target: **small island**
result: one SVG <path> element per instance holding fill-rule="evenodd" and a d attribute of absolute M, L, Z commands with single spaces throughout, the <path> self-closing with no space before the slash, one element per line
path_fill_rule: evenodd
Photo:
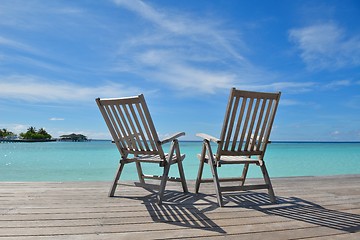
<path fill-rule="evenodd" d="M 0 137 L 1 141 L 3 139 L 13 139 L 17 138 L 16 134 L 13 133 L 13 132 L 6 130 L 8 129 L 2 128 L 4 129 L 0 129 Z"/>
<path fill-rule="evenodd" d="M 27 141 L 54 141 L 54 140 L 50 134 L 48 134 L 46 130 L 42 128 L 36 131 L 35 127 L 31 127 L 29 128 L 28 128 L 27 132 L 24 133 L 20 133 L 20 138 Z"/>
<path fill-rule="evenodd" d="M 27 132 L 19 133 L 19 137 L 15 134 L 5 129 L 0 130 L 0 141 L 5 142 L 43 142 L 56 141 L 56 139 L 52 139 L 52 136 L 48 133 L 46 131 L 43 127 L 38 130 L 37 131 L 35 127 L 31 127 L 27 129 Z"/>
<path fill-rule="evenodd" d="M 0 142 L 46 142 L 59 141 L 80 142 L 89 141 L 87 137 L 81 134 L 77 134 L 73 133 L 68 135 L 63 135 L 58 138 L 52 138 L 52 136 L 43 128 L 38 129 L 37 131 L 35 127 L 29 127 L 26 132 L 23 132 L 19 134 L 19 136 L 8 130 L 4 128 L 0 130 Z"/>
<path fill-rule="evenodd" d="M 66 141 L 79 142 L 88 141 L 87 137 L 81 134 L 79 134 L 71 133 L 73 134 L 65 135 L 60 136 L 59 141 Z"/>

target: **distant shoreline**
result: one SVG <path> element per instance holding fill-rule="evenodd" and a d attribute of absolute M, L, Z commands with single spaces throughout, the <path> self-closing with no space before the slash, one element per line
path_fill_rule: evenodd
<path fill-rule="evenodd" d="M 65 140 L 61 140 L 57 138 L 53 139 L 45 139 L 47 140 L 39 139 L 16 139 L 12 140 L 8 139 L 0 139 L 0 143 L 3 142 L 30 142 L 75 142 L 102 141 L 111 141 L 109 142 L 113 141 L 109 139 L 89 139 L 85 141 L 77 141 Z M 275 141 L 271 141 L 271 143 L 287 143 L 312 144 L 310 143 L 319 144 L 324 143 L 333 144 L 360 143 L 360 141 L 291 141 L 273 140 Z M 191 143 L 192 142 L 196 142 L 200 143 L 203 141 L 199 140 L 181 140 L 178 142 L 187 142 Z"/>
<path fill-rule="evenodd" d="M 53 139 L 0 139 L 0 144 L 1 142 L 14 143 L 23 143 L 21 142 L 28 143 L 45 142 L 87 142 L 92 141 L 91 139 L 83 140 L 75 140 L 65 139 L 55 138 Z M 98 140 L 99 141 L 103 141 L 103 140 Z M 105 141 L 107 141 L 108 140 L 104 140 Z M 97 141 L 96 139 L 95 141 Z"/>
<path fill-rule="evenodd" d="M 0 142 L 53 142 L 58 140 L 56 139 L 12 139 L 14 140 L 6 139 L 0 139 Z"/>
<path fill-rule="evenodd" d="M 360 141 L 314 141 L 306 140 L 302 141 L 290 140 L 289 141 L 283 140 L 274 140 L 270 142 L 273 143 L 360 143 Z M 179 139 L 179 142 L 202 142 L 202 140 L 183 140 Z M 113 141 L 110 139 L 90 139 L 93 141 Z"/>
<path fill-rule="evenodd" d="M 298 141 L 292 140 L 294 141 L 289 140 L 289 141 L 278 140 L 274 140 L 269 143 L 315 143 L 313 144 L 320 143 L 340 143 L 338 144 L 345 143 L 360 143 L 360 141 L 305 141 L 307 140 L 302 141 Z M 202 140 L 179 140 L 179 142 L 202 142 Z M 94 141 L 112 141 L 110 140 L 98 140 L 94 139 Z"/>

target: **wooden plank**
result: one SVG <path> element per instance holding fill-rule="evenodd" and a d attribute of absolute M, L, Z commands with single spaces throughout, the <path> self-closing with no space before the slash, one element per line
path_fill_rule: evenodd
<path fill-rule="evenodd" d="M 10 182 L 0 182 L 0 240 L 7 239 L 160 239 L 283 239 L 360 239 L 360 175 L 350 175 L 348 176 L 304 177 L 292 178 L 274 178 L 273 183 L 278 199 L 278 204 L 270 204 L 266 191 L 260 190 L 228 194 L 223 194 L 224 207 L 219 209 L 213 184 L 201 184 L 201 194 L 183 193 L 181 185 L 169 182 L 164 193 L 164 205 L 156 204 L 156 192 L 136 187 L 130 182 L 121 185 L 115 198 L 108 198 L 106 194 L 109 182 L 66 182 L 62 183 Z M 249 179 L 249 184 L 259 184 L 262 179 Z M 194 185 L 194 181 L 188 181 L 189 184 Z"/>

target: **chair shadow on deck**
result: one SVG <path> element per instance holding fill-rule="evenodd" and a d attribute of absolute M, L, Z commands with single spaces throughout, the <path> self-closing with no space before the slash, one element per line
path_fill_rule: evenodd
<path fill-rule="evenodd" d="M 236 207 L 244 207 L 250 209 L 254 209 L 269 215 L 274 215 L 290 219 L 339 230 L 351 233 L 360 232 L 360 215 L 328 209 L 312 202 L 296 197 L 277 197 L 277 204 L 272 204 L 269 200 L 267 194 L 263 193 L 246 192 L 242 194 L 227 195 L 223 196 L 226 202 L 231 202 L 237 205 Z"/>
<path fill-rule="evenodd" d="M 226 233 L 223 229 L 205 214 L 207 212 L 219 207 L 210 201 L 211 202 L 206 202 L 207 195 L 190 193 L 189 192 L 185 194 L 178 191 L 166 190 L 164 193 L 164 200 L 162 204 L 157 204 L 157 192 L 150 188 L 142 187 L 151 193 L 145 196 L 135 197 L 125 196 L 124 198 L 143 201 L 143 203 L 147 210 L 151 218 L 154 222 L 158 222 L 180 226 L 189 228 L 198 229 L 220 233 Z M 202 203 L 196 203 L 199 199 L 203 200 Z"/>
<path fill-rule="evenodd" d="M 247 192 L 236 192 L 223 195 L 224 201 L 224 208 L 244 208 L 256 210 L 265 214 L 277 216 L 293 220 L 300 221 L 315 225 L 343 231 L 350 233 L 360 232 L 360 215 L 336 210 L 328 209 L 318 204 L 296 197 L 283 197 L 277 196 L 275 205 L 269 199 L 268 194 L 259 192 L 245 191 Z M 135 197 L 126 196 L 125 198 L 142 201 L 153 221 L 191 228 L 198 229 L 220 233 L 227 233 L 224 229 L 215 222 L 207 215 L 216 209 L 220 209 L 217 203 L 215 194 L 187 193 L 185 194 L 178 191 L 166 190 L 164 194 L 165 201 L 160 206 L 157 202 L 157 192 L 152 189 L 143 188 L 150 192 L 147 196 Z"/>
<path fill-rule="evenodd" d="M 195 203 L 200 199 L 204 199 L 205 196 L 200 196 L 201 194 L 186 193 L 186 194 L 179 192 L 175 191 L 167 190 L 164 195 L 164 199 L 167 201 L 160 205 L 156 203 L 156 199 L 157 195 L 155 193 L 147 196 L 142 199 L 151 217 L 154 222 L 160 222 L 165 223 L 191 228 L 204 230 L 211 231 L 219 233 L 226 233 L 223 229 L 205 214 L 209 209 L 209 203 L 199 204 Z M 218 208 L 218 205 L 213 205 L 212 209 Z M 203 205 L 207 209 L 201 209 Z"/>

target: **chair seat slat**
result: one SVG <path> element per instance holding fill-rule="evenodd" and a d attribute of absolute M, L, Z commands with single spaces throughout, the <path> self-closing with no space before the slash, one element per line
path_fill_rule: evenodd
<path fill-rule="evenodd" d="M 247 157 L 245 156 L 221 156 L 219 160 L 218 158 L 218 162 L 222 164 L 239 164 L 243 163 L 243 164 L 247 163 L 251 163 L 260 164 L 261 162 L 261 160 Z M 206 155 L 205 158 L 206 161 L 208 161 L 210 156 Z M 201 159 L 201 155 L 199 154 L 198 153 L 198 158 Z M 215 158 L 218 156 L 214 155 L 212 156 Z"/>
<path fill-rule="evenodd" d="M 169 158 L 169 154 L 167 152 L 165 155 L 165 159 L 163 158 L 159 155 L 149 153 L 147 154 L 145 153 L 134 157 L 130 157 L 126 158 L 127 161 L 136 162 L 134 161 L 149 162 L 162 162 Z M 181 154 L 180 158 L 178 159 L 177 156 L 173 155 L 170 163 L 172 163 L 178 160 L 180 160 L 181 161 L 185 158 L 185 154 Z"/>

